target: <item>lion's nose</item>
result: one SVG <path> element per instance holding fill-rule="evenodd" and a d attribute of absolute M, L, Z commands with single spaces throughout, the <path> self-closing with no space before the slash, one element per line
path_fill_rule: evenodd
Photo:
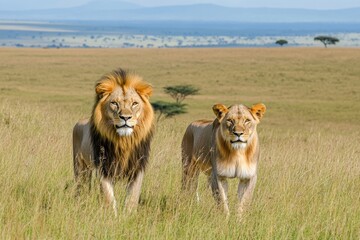
<path fill-rule="evenodd" d="M 125 121 L 126 121 L 132 118 L 132 116 L 118 116 Z"/>
<path fill-rule="evenodd" d="M 238 137 L 239 137 L 243 135 L 243 132 L 239 132 L 233 131 L 233 134 Z"/>

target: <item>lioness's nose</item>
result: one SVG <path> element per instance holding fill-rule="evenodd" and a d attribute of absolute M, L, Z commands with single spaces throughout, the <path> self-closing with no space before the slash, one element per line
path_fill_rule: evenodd
<path fill-rule="evenodd" d="M 239 137 L 244 134 L 242 133 L 244 132 L 239 132 L 233 131 L 233 134 L 238 137 Z"/>
<path fill-rule="evenodd" d="M 132 118 L 132 116 L 118 116 L 125 121 L 126 121 Z"/>

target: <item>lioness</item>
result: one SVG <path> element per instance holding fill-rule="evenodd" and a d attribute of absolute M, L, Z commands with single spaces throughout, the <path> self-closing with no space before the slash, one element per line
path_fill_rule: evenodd
<path fill-rule="evenodd" d="M 239 178 L 238 193 L 238 198 L 239 202 L 238 213 L 241 216 L 245 206 L 250 202 L 257 178 L 257 164 L 260 156 L 259 147 L 259 141 L 256 129 L 257 125 L 267 109 L 264 104 L 260 103 L 250 108 L 242 104 L 230 106 L 229 108 L 221 104 L 217 104 L 213 106 L 213 111 L 216 116 L 216 120 L 201 120 L 191 123 L 186 130 L 182 142 L 182 162 L 183 170 L 182 187 L 187 190 L 196 191 L 197 189 L 199 172 L 204 172 L 208 177 L 214 197 L 217 202 L 222 204 L 227 215 L 229 214 L 229 209 L 227 201 L 227 193 L 228 189 L 227 178 Z"/>

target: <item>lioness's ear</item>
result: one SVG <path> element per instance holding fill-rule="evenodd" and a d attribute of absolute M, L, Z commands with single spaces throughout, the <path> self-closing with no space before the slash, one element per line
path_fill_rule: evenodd
<path fill-rule="evenodd" d="M 148 98 L 152 95 L 153 89 L 151 85 L 145 82 L 140 82 L 139 84 L 138 82 L 135 88 L 138 94 L 147 98 Z"/>
<path fill-rule="evenodd" d="M 108 79 L 100 79 L 96 84 L 95 89 L 96 95 L 97 93 L 98 98 L 102 98 L 105 94 L 110 93 L 114 90 L 116 84 L 115 83 L 115 82 Z"/>
<path fill-rule="evenodd" d="M 253 105 L 250 109 L 251 112 L 260 120 L 262 118 L 266 111 L 266 106 L 264 104 L 260 103 Z"/>
<path fill-rule="evenodd" d="M 222 104 L 215 104 L 213 107 L 213 111 L 219 121 L 221 120 L 228 111 L 228 108 Z"/>

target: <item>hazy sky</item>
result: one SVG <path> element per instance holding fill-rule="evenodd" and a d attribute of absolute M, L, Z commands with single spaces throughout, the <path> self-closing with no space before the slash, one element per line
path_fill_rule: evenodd
<path fill-rule="evenodd" d="M 332 9 L 343 8 L 360 7 L 360 0 L 300 0 L 296 1 L 286 0 L 225 0 L 218 1 L 214 0 L 125 0 L 125 1 L 145 6 L 175 5 L 202 3 L 209 3 L 234 7 L 266 7 L 297 8 L 320 9 Z M 67 7 L 79 6 L 92 0 L 0 0 L 0 10 L 12 10 L 37 9 Z M 103 1 L 123 1 L 121 0 L 100 0 Z"/>

